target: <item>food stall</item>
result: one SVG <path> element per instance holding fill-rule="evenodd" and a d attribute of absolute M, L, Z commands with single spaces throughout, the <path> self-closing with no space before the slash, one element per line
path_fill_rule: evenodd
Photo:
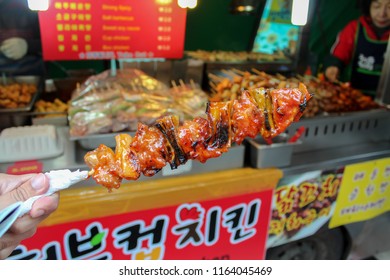
<path fill-rule="evenodd" d="M 316 77 L 296 74 L 296 60 L 286 62 L 286 56 L 279 60 L 263 54 L 261 64 L 257 59 L 239 63 L 224 61 L 211 63 L 203 58 L 180 60 L 184 47 L 184 29 L 172 31 L 176 26 L 185 27 L 186 12 L 171 1 L 142 2 L 118 1 L 109 5 L 104 1 L 78 1 L 77 6 L 64 7 L 69 1 L 56 0 L 54 6 L 40 15 L 43 23 L 56 22 L 43 36 L 45 59 L 107 59 L 114 63 L 107 71 L 88 77 L 74 92 L 74 98 L 68 105 L 68 118 L 66 122 L 52 124 L 25 128 L 12 123 L 28 143 L 37 133 L 36 146 L 29 145 L 27 150 L 13 149 L 11 155 L 20 157 L 12 159 L 1 156 L 0 173 L 19 174 L 64 169 L 87 170 L 84 155 L 102 143 L 115 148 L 115 135 L 124 131 L 134 137 L 134 126 L 122 127 L 123 123 L 152 122 L 156 119 L 154 114 L 136 114 L 128 109 L 141 100 L 144 106 L 158 100 L 170 105 L 178 101 L 171 97 L 189 91 L 199 98 L 206 87 L 191 84 L 190 79 L 177 80 L 172 84 L 165 84 L 157 77 L 166 69 L 167 59 L 176 60 L 168 69 L 176 72 L 179 64 L 187 70 L 194 66 L 202 71 L 202 78 L 207 78 L 211 101 L 228 101 L 250 79 L 246 87 L 260 84 L 265 87 L 294 86 L 300 82 L 307 84 L 315 97 L 308 105 L 303 118 L 289 127 L 272 145 L 263 143 L 260 138 L 248 139 L 240 145 L 233 145 L 228 152 L 205 163 L 190 161 L 173 170 L 168 165 L 152 177 L 142 176 L 136 181 L 124 181 L 120 188 L 109 192 L 90 178 L 62 192 L 59 209 L 42 224 L 33 239 L 26 240 L 11 254 L 10 259 L 278 259 L 364 258 L 390 248 L 382 243 L 367 248 L 366 232 L 383 236 L 386 229 L 374 225 L 381 224 L 388 214 L 390 144 L 389 113 L 385 106 L 362 99 L 356 103 L 339 102 L 341 97 L 349 99 L 357 93 L 340 85 L 330 85 Z M 125 25 L 129 28 L 146 28 L 154 41 L 144 41 L 135 30 L 131 30 L 133 49 L 121 49 L 129 46 L 128 38 L 113 36 L 111 28 L 120 28 L 114 17 L 126 23 L 129 11 L 133 11 L 138 24 Z M 153 10 L 161 23 L 143 22 L 146 10 Z M 67 9 L 77 12 L 74 25 L 66 23 Z M 107 15 L 103 23 L 96 21 L 88 27 L 88 19 L 95 21 L 94 13 Z M 190 98 L 184 103 L 179 103 L 181 110 L 196 102 Z M 192 107 L 190 118 L 203 109 Z M 158 35 L 148 30 L 153 24 L 157 25 Z M 150 66 L 142 71 L 133 67 L 141 64 Z M 104 30 L 92 30 L 100 26 L 106 26 Z M 48 44 L 54 38 L 58 40 L 57 44 Z M 41 145 L 41 141 L 47 141 L 53 145 Z M 116 58 L 122 66 L 117 69 Z M 129 114 L 112 114 L 124 111 Z M 91 117 L 102 106 L 102 110 Z"/>

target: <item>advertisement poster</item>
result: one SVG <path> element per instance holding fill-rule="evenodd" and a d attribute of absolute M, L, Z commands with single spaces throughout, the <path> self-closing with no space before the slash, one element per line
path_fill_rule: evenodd
<path fill-rule="evenodd" d="M 390 158 L 385 158 L 346 166 L 335 211 L 329 226 L 331 228 L 355 222 L 367 220 L 375 217 L 390 210 Z"/>
<path fill-rule="evenodd" d="M 269 17 L 268 19 L 270 22 L 287 24 L 291 24 L 291 20 L 292 2 L 291 0 L 272 0 L 270 9 L 269 13 Z"/>
<path fill-rule="evenodd" d="M 39 228 L 34 237 L 24 241 L 14 251 L 8 259 L 63 259 L 74 260 L 97 259 L 118 259 L 122 260 L 167 259 L 173 260 L 198 259 L 265 259 L 265 246 L 269 222 L 272 193 L 273 189 L 269 189 L 262 192 L 192 203 L 183 203 L 179 205 L 140 211 L 53 225 Z"/>
<path fill-rule="evenodd" d="M 291 8 L 292 1 L 286 0 L 274 0 L 272 1 L 267 1 L 263 13 L 254 41 L 252 51 L 271 54 L 281 52 L 288 52 L 292 55 L 295 51 L 299 35 L 299 27 L 291 24 Z"/>
<path fill-rule="evenodd" d="M 267 248 L 278 246 L 289 242 L 307 237 L 314 234 L 324 225 L 328 222 L 333 214 L 340 185 L 343 175 L 343 169 L 335 169 L 337 170 L 307 172 L 299 175 L 286 177 L 281 180 L 276 188 L 273 196 L 272 211 L 269 230 L 269 236 L 267 242 Z"/>
<path fill-rule="evenodd" d="M 138 1 L 134 0 L 51 0 L 49 9 L 39 13 L 39 17 L 44 60 L 58 60 L 141 59 L 164 58 L 179 58 L 183 57 L 186 20 L 186 9 L 180 8 L 175 0 Z"/>

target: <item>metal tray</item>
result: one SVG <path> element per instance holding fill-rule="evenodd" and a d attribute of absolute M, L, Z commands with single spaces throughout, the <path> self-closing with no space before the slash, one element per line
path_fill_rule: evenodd
<path fill-rule="evenodd" d="M 282 134 L 272 139 L 273 143 L 268 145 L 263 139 L 259 137 L 254 139 L 247 139 L 246 141 L 249 152 L 250 165 L 255 168 L 278 167 L 284 167 L 290 165 L 293 152 L 294 148 L 302 143 L 301 141 L 297 141 L 293 143 L 288 143 L 287 140 L 288 139 L 286 134 Z"/>
<path fill-rule="evenodd" d="M 117 134 L 121 134 L 125 133 L 130 135 L 133 137 L 135 134 L 135 132 L 128 132 L 122 131 L 124 132 L 119 132 L 103 134 L 90 135 L 86 136 L 82 136 L 78 137 L 70 136 L 69 140 L 78 142 L 80 146 L 84 149 L 90 150 L 93 149 L 97 148 L 100 144 L 103 144 L 109 147 L 113 148 L 116 146 L 115 137 Z"/>
<path fill-rule="evenodd" d="M 27 106 L 23 107 L 14 108 L 10 109 L 4 108 L 0 108 L 0 114 L 8 114 L 24 112 L 29 112 L 32 110 L 33 106 L 40 95 L 40 91 L 38 90 L 34 95 L 33 93 L 31 100 Z"/>
<path fill-rule="evenodd" d="M 68 124 L 68 119 L 66 115 L 66 114 L 63 116 L 50 116 L 50 114 L 42 114 L 48 116 L 46 117 L 38 117 L 38 115 L 32 117 L 32 124 L 35 125 L 43 125 L 45 124 L 59 126 L 67 126 Z M 53 115 L 60 114 L 62 113 L 52 113 Z"/>

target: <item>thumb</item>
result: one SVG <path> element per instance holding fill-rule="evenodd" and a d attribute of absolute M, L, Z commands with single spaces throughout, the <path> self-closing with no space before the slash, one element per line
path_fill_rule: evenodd
<path fill-rule="evenodd" d="M 4 194 L 0 198 L 0 209 L 19 201 L 25 201 L 31 197 L 38 195 L 45 194 L 49 187 L 49 180 L 44 174 L 40 173 L 35 175 L 28 180 L 23 183 L 19 186 Z"/>

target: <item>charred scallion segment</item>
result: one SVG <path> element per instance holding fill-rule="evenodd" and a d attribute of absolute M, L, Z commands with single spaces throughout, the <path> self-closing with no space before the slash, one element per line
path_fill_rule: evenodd
<path fill-rule="evenodd" d="M 267 119 L 266 123 L 268 122 L 269 129 L 267 126 L 267 130 L 269 130 L 273 131 L 275 128 L 275 124 L 273 118 L 273 108 L 271 95 L 269 94 L 269 90 L 265 90 L 265 114 L 267 115 L 266 119 Z"/>
<path fill-rule="evenodd" d="M 211 148 L 222 149 L 229 148 L 231 145 L 231 114 L 232 102 L 214 102 L 208 104 L 206 113 L 207 115 L 211 130 L 211 134 L 210 138 L 207 145 Z"/>
<path fill-rule="evenodd" d="M 167 116 L 158 120 L 155 125 L 161 132 L 169 143 L 170 149 L 168 149 L 169 154 L 168 157 L 168 161 L 172 169 L 176 169 L 179 165 L 183 164 L 188 160 L 185 154 L 182 150 L 177 141 L 176 136 L 176 129 L 179 125 L 179 120 L 178 116 Z"/>
<path fill-rule="evenodd" d="M 269 115 L 267 110 L 264 111 L 265 120 L 265 124 L 264 124 L 266 129 L 269 131 L 271 130 L 271 128 L 269 120 Z"/>
<path fill-rule="evenodd" d="M 303 113 L 306 108 L 307 104 L 306 96 L 304 96 L 304 99 L 302 103 L 300 103 L 299 108 L 301 113 Z"/>
<path fill-rule="evenodd" d="M 251 97 L 255 100 L 256 106 L 260 109 L 265 108 L 265 94 L 266 90 L 264 88 L 260 88 L 256 90 L 252 90 L 250 91 Z"/>
<path fill-rule="evenodd" d="M 267 110 L 267 96 L 268 94 L 266 89 L 264 88 L 257 88 L 259 89 L 251 90 L 250 92 L 252 99 L 259 112 L 257 116 L 258 121 L 260 122 L 259 126 L 258 131 L 263 137 L 263 138 L 267 139 L 271 137 L 272 133 L 271 128 L 272 130 L 271 124 L 269 118 L 270 118 L 270 114 L 272 114 L 272 110 L 271 112 Z"/>

